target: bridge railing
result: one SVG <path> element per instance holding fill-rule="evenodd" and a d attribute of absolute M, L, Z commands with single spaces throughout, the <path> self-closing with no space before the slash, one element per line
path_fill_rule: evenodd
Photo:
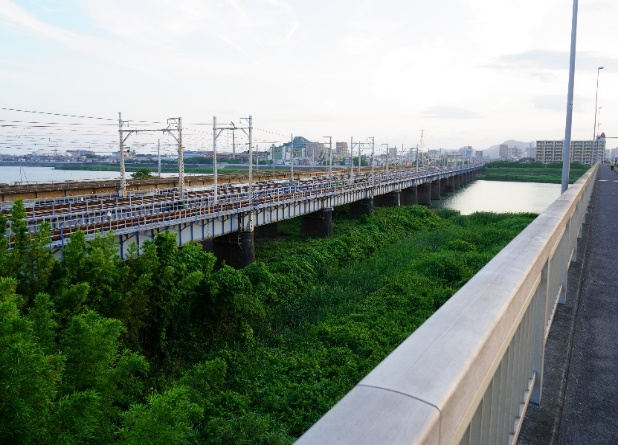
<path fill-rule="evenodd" d="M 597 171 L 596 165 L 575 183 L 480 271 L 446 303 L 355 387 L 297 441 L 299 445 L 330 444 L 445 444 L 462 443 L 512 444 L 516 442 L 528 402 L 540 402 L 543 379 L 544 347 L 557 303 L 565 301 L 568 266 L 576 257 L 577 240 L 588 209 Z"/>
<path fill-rule="evenodd" d="M 31 200 L 25 202 L 28 215 L 27 226 L 31 232 L 37 231 L 43 222 L 49 222 L 54 232 L 54 243 L 64 245 L 64 240 L 77 230 L 83 231 L 88 238 L 100 231 L 114 230 L 118 233 L 130 231 L 132 227 L 139 228 L 147 225 L 151 227 L 169 224 L 192 217 L 206 218 L 210 215 L 216 215 L 232 210 L 246 212 L 256 207 L 262 208 L 277 204 L 283 201 L 311 199 L 335 195 L 351 191 L 396 184 L 416 178 L 427 180 L 476 168 L 475 166 L 460 168 L 445 167 L 414 170 L 375 170 L 373 180 L 368 172 L 354 175 L 353 179 L 345 175 L 336 175 L 329 181 L 324 176 L 316 179 L 305 179 L 292 184 L 287 181 L 261 184 L 255 183 L 251 202 L 248 193 L 239 186 L 233 186 L 229 189 L 220 187 L 216 203 L 211 188 L 190 191 L 182 196 L 172 189 L 151 191 L 144 193 L 131 194 L 123 200 L 118 195 L 102 196 L 78 196 L 49 200 Z"/>

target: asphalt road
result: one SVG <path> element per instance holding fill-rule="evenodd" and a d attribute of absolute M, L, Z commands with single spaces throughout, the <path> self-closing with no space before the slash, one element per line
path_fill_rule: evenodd
<path fill-rule="evenodd" d="M 618 169 L 612 171 L 608 165 L 602 165 L 599 170 L 588 216 L 578 248 L 577 259 L 570 268 L 566 303 L 558 307 L 546 346 L 546 357 L 541 404 L 529 406 L 518 443 L 524 445 L 618 444 L 618 285 L 618 247 Z"/>

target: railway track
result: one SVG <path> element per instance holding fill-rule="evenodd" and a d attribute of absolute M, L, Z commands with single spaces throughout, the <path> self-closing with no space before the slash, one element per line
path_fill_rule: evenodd
<path fill-rule="evenodd" d="M 97 196 L 89 195 L 25 201 L 26 220 L 28 229 L 34 234 L 43 223 L 50 223 L 52 230 L 52 242 L 63 241 L 78 230 L 92 236 L 95 232 L 124 232 L 147 227 L 163 227 L 182 220 L 205 219 L 210 215 L 233 214 L 245 209 L 304 199 L 342 192 L 349 188 L 367 188 L 369 182 L 373 185 L 382 181 L 396 181 L 425 176 L 436 172 L 427 169 L 420 171 L 405 170 L 375 171 L 373 177 L 366 171 L 351 176 L 345 171 L 334 172 L 331 178 L 325 175 L 302 178 L 293 182 L 287 180 L 266 180 L 253 182 L 251 198 L 247 183 L 225 183 L 217 187 L 217 195 L 215 199 L 213 186 L 188 187 L 181 197 L 176 189 L 156 189 L 134 192 L 125 197 L 110 195 Z M 0 208 L 5 217 L 10 219 L 10 207 L 6 205 Z"/>

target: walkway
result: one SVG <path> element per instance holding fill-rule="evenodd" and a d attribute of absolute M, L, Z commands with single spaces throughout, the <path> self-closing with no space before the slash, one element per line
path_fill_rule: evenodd
<path fill-rule="evenodd" d="M 583 237 L 580 241 L 577 260 L 571 267 L 568 284 L 567 303 L 558 307 L 549 337 L 546 349 L 545 376 L 541 406 L 529 406 L 518 443 L 524 445 L 618 444 L 618 287 L 614 284 L 618 279 L 618 251 L 615 240 L 618 236 L 618 171 L 612 171 L 608 165 L 602 165 L 599 170 L 591 205 L 588 222 L 584 227 Z"/>

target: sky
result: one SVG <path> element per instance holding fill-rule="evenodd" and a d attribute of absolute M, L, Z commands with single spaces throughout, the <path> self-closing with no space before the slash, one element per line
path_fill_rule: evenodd
<path fill-rule="evenodd" d="M 363 141 L 374 136 L 376 152 L 393 145 L 407 150 L 419 144 L 426 149 L 455 149 L 468 145 L 479 151 L 509 139 L 527 142 L 543 139 L 564 139 L 565 131 L 573 3 L 566 0 L 85 0 L 0 0 L 0 152 L 88 148 L 101 152 L 118 150 L 118 119 L 129 121 L 125 129 L 166 129 L 168 118 L 182 117 L 184 150 L 212 150 L 212 116 L 221 125 L 247 126 L 241 119 L 252 115 L 254 143 L 259 149 L 290 140 L 291 134 L 317 141 Z M 614 0 L 579 1 L 572 139 L 590 139 L 594 133 L 595 99 L 598 90 L 598 129 L 609 137 L 618 136 L 614 123 L 618 118 L 618 3 Z M 153 132 L 127 135 L 126 145 L 148 151 L 160 140 L 166 150 L 173 150 L 174 142 L 168 134 Z M 231 145 L 232 131 L 222 130 L 216 141 L 222 151 Z M 246 135 L 237 130 L 234 141 L 241 144 Z M 610 138 L 607 147 L 618 146 Z"/>

